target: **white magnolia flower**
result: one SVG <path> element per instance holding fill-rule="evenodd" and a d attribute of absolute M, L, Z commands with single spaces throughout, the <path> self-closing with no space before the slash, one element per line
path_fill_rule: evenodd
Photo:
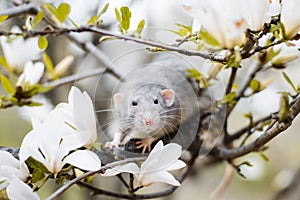
<path fill-rule="evenodd" d="M 18 107 L 18 112 L 22 119 L 27 120 L 25 121 L 31 122 L 31 121 L 33 118 L 38 120 L 40 121 L 44 121 L 47 115 L 54 107 L 50 100 L 43 95 L 39 94 L 37 95 L 35 95 L 31 98 L 33 102 L 37 102 L 43 104 L 40 106 L 36 106 L 30 107 L 28 106 Z"/>
<path fill-rule="evenodd" d="M 11 68 L 16 70 L 21 71 L 27 61 L 37 59 L 41 52 L 42 52 L 38 47 L 38 38 L 29 38 L 25 40 L 24 39 L 24 38 L 19 36 L 14 38 L 9 39 L 8 37 L 2 36 L 0 38 L 0 42 L 3 53 L 5 58 L 7 62 Z M 21 32 L 20 28 L 16 26 L 14 26 L 11 31 L 17 33 Z"/>
<path fill-rule="evenodd" d="M 97 134 L 96 121 L 94 109 L 92 101 L 90 97 L 86 91 L 82 92 L 77 88 L 73 86 L 69 93 L 68 99 L 68 103 L 61 103 L 57 105 L 56 109 L 63 113 L 64 117 L 64 121 L 69 124 L 77 130 L 81 137 L 82 142 L 86 145 L 93 143 L 97 140 Z"/>
<path fill-rule="evenodd" d="M 57 110 L 52 110 L 47 116 L 43 123 L 33 119 L 33 130 L 28 133 L 25 137 L 22 143 L 20 150 L 20 158 L 21 162 L 26 161 L 30 156 L 36 160 L 42 163 L 50 172 L 54 173 L 58 173 L 63 167 L 67 163 L 84 170 L 93 171 L 98 169 L 101 167 L 101 163 L 97 155 L 91 151 L 85 150 L 76 150 L 84 145 L 82 141 L 80 136 L 76 130 L 64 121 L 63 115 Z"/>
<path fill-rule="evenodd" d="M 272 59 L 271 63 L 275 66 L 283 66 L 292 61 L 296 59 L 300 56 L 300 53 L 297 47 L 295 46 L 288 46 L 284 43 L 277 45 L 273 47 L 273 51 L 275 52 L 279 51 L 279 54 Z"/>
<path fill-rule="evenodd" d="M 29 173 L 28 169 L 26 165 L 15 158 L 9 153 L 5 151 L 0 151 L 0 190 L 6 188 L 7 195 L 10 199 L 15 200 L 22 200 L 31 199 L 35 200 L 39 198 L 28 185 L 23 182 L 28 178 Z"/>
<path fill-rule="evenodd" d="M 163 141 L 159 141 L 150 153 L 147 159 L 142 163 L 141 168 L 135 163 L 130 163 L 123 165 L 118 166 L 111 169 L 106 170 L 106 172 L 102 175 L 107 176 L 113 176 L 123 172 L 130 173 L 134 174 L 139 182 L 140 185 L 147 186 L 155 182 L 161 182 L 176 186 L 180 186 L 180 183 L 175 179 L 173 175 L 168 172 L 169 171 L 179 169 L 185 167 L 185 163 L 178 159 L 181 155 L 182 150 L 180 145 L 173 143 L 168 144 L 164 146 L 162 142 Z"/>
<path fill-rule="evenodd" d="M 281 20 L 284 25 L 286 34 L 286 37 L 289 39 L 293 38 L 300 30 L 300 22 L 299 17 L 300 19 L 300 11 L 299 13 L 300 7 L 300 1 L 298 0 L 282 0 L 282 7 L 281 16 Z"/>
<path fill-rule="evenodd" d="M 299 47 L 300 45 L 297 43 L 299 42 L 291 42 L 287 43 L 282 43 L 268 49 L 267 52 L 267 56 L 269 56 L 269 52 L 273 52 L 271 54 L 275 53 L 274 52 L 278 54 L 270 60 L 269 64 L 270 63 L 274 66 L 283 66 L 292 61 L 296 59 L 300 56 Z M 259 40 L 259 46 L 262 47 L 263 47 L 269 44 L 270 42 L 270 38 L 272 38 L 272 34 L 268 33 Z"/>
<path fill-rule="evenodd" d="M 276 3 L 269 0 L 245 0 L 247 1 L 243 1 L 243 7 L 240 9 L 243 9 L 243 14 L 245 21 L 246 19 L 247 27 L 252 30 L 257 31 L 262 30 L 264 23 L 266 23 L 270 22 L 272 16 L 279 14 L 279 8 L 278 10 L 279 3 L 276 8 Z"/>
<path fill-rule="evenodd" d="M 27 61 L 24 67 L 23 73 L 20 76 L 16 84 L 18 86 L 24 87 L 26 83 L 30 85 L 33 85 L 38 83 L 42 76 L 44 72 L 44 64 L 41 62 L 34 63 L 31 61 Z"/>
<path fill-rule="evenodd" d="M 215 1 L 207 0 L 196 1 L 194 0 L 184 0 L 183 4 L 185 8 L 194 18 L 196 20 L 216 39 L 221 46 L 231 49 L 235 46 L 241 44 L 244 40 L 245 36 L 244 33 L 247 27 L 245 21 L 243 17 L 243 9 L 241 9 L 244 1 L 236 0 L 213 0 Z"/>

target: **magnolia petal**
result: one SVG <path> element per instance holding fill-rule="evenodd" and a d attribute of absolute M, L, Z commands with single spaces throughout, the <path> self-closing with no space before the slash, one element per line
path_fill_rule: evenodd
<path fill-rule="evenodd" d="M 41 127 L 42 125 L 41 121 L 36 118 L 33 117 L 31 120 L 32 127 L 33 129 L 37 129 Z"/>
<path fill-rule="evenodd" d="M 299 19 L 300 15 L 299 11 L 300 7 L 300 1 L 298 0 L 284 0 L 283 2 L 282 0 L 282 5 L 281 20 L 284 25 L 286 34 L 286 37 L 289 39 L 293 38 L 299 31 L 300 29 L 300 24 Z"/>
<path fill-rule="evenodd" d="M 0 177 L 0 191 L 5 188 L 7 188 L 7 187 L 9 184 L 9 182 L 7 178 L 4 178 Z"/>
<path fill-rule="evenodd" d="M 186 166 L 186 165 L 183 161 L 179 160 L 177 160 L 177 161 L 172 164 L 173 165 L 167 166 L 169 167 L 165 170 L 170 171 L 180 169 Z"/>
<path fill-rule="evenodd" d="M 143 164 L 142 163 L 141 170 L 143 172 L 150 172 L 150 173 L 157 170 L 163 170 L 167 168 L 175 162 L 176 162 L 181 155 L 182 149 L 183 148 L 179 145 L 175 143 L 171 143 L 166 145 L 160 150 L 152 152 L 150 152 L 149 156 Z"/>
<path fill-rule="evenodd" d="M 76 125 L 79 130 L 88 130 L 90 131 L 89 138 L 90 136 L 89 143 L 95 142 L 97 138 L 96 123 L 93 104 L 91 99 L 87 93 L 85 92 L 81 93 L 81 91 L 77 88 L 73 86 L 71 90 L 73 90 L 73 104 L 74 116 Z"/>
<path fill-rule="evenodd" d="M 161 151 L 164 147 L 163 142 L 160 140 L 154 147 L 150 153 L 147 158 L 143 163 L 141 167 L 142 169 L 145 165 L 146 167 L 148 163 L 153 160 L 157 159 L 161 152 Z"/>
<path fill-rule="evenodd" d="M 32 188 L 31 188 L 26 184 L 19 179 L 18 178 L 14 178 L 10 180 L 10 184 L 8 185 L 6 190 L 7 192 L 7 196 L 12 200 L 28 200 L 28 199 L 32 200 L 36 200 L 40 199 L 37 194 L 38 193 L 33 192 Z"/>
<path fill-rule="evenodd" d="M 42 162 L 44 159 L 44 158 L 39 151 L 39 145 L 40 141 L 38 137 L 38 135 L 35 130 L 33 130 L 29 132 L 24 138 L 21 145 L 19 154 L 21 163 L 22 162 L 25 162 L 30 156 L 37 160 Z"/>
<path fill-rule="evenodd" d="M 0 166 L 3 165 L 7 165 L 17 168 L 19 167 L 19 161 L 15 158 L 9 153 L 5 151 L 0 150 Z"/>
<path fill-rule="evenodd" d="M 24 38 L 20 36 L 18 36 L 11 41 L 6 37 L 0 37 L 0 41 L 2 50 L 3 50 L 3 54 L 10 67 L 19 71 L 23 69 L 24 65 L 28 60 L 32 60 L 37 59 L 42 51 L 38 48 L 37 41 L 38 43 L 38 38 L 27 38 L 25 41 Z M 18 33 L 22 33 L 21 29 L 17 26 L 13 26 L 11 30 L 11 32 Z"/>
<path fill-rule="evenodd" d="M 64 159 L 64 163 L 67 163 L 79 168 L 83 170 L 91 171 L 95 171 L 101 168 L 101 162 L 99 158 L 94 152 L 87 150 L 79 150 L 74 152 L 69 155 Z"/>
<path fill-rule="evenodd" d="M 168 172 L 164 171 L 159 171 L 154 173 L 144 174 L 140 176 L 140 184 L 146 186 L 156 182 L 166 183 L 175 186 L 180 186 L 180 185 L 179 181 L 176 180 L 173 175 Z"/>
<path fill-rule="evenodd" d="M 128 163 L 124 165 L 117 166 L 111 169 L 107 169 L 103 175 L 104 176 L 114 176 L 118 174 L 126 172 L 124 173 L 127 173 L 138 174 L 140 169 L 139 168 L 136 163 Z"/>
<path fill-rule="evenodd" d="M 25 75 L 25 82 L 29 82 L 31 86 L 32 85 L 38 83 L 43 74 L 45 68 L 43 63 L 42 62 L 38 62 L 34 64 L 33 63 L 32 61 L 29 61 L 25 63 L 24 70 L 23 74 Z"/>

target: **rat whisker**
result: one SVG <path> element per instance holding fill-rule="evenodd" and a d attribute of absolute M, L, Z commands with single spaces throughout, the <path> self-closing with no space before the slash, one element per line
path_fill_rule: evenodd
<path fill-rule="evenodd" d="M 94 111 L 97 113 L 106 112 L 112 112 L 114 110 L 112 109 L 108 109 L 104 110 L 98 110 Z"/>
<path fill-rule="evenodd" d="M 95 102 L 102 101 L 112 101 L 112 98 L 104 98 L 100 99 L 95 99 Z"/>

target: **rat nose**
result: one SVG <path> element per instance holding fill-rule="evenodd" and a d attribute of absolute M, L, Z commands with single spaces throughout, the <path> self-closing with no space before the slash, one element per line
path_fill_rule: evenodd
<path fill-rule="evenodd" d="M 145 121 L 145 125 L 150 126 L 153 124 L 153 120 L 151 118 L 147 118 L 143 121 Z"/>

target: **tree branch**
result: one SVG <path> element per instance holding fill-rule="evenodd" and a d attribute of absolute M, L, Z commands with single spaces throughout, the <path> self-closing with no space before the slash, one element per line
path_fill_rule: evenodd
<path fill-rule="evenodd" d="M 231 91 L 232 87 L 234 83 L 235 77 L 236 79 L 237 68 L 235 67 L 233 67 L 231 71 L 230 77 L 228 82 L 226 90 L 226 94 L 229 94 Z"/>
<path fill-rule="evenodd" d="M 82 26 L 84 27 L 76 28 L 67 28 L 50 30 L 38 31 L 33 31 L 33 30 L 26 32 L 20 33 L 6 32 L 2 31 L 0 32 L 0 36 L 19 35 L 26 37 L 44 36 L 49 35 L 60 35 L 73 32 L 78 32 L 76 33 L 85 32 L 90 32 L 102 35 L 116 37 L 114 38 L 122 39 L 126 41 L 132 41 L 141 44 L 148 45 L 154 47 L 160 48 L 165 50 L 172 51 L 189 56 L 198 56 L 212 61 L 225 62 L 227 61 L 227 57 L 219 55 L 212 52 L 206 52 L 202 51 L 190 50 L 179 47 L 164 44 L 144 39 L 123 35 L 102 29 L 94 27 L 88 27 Z"/>
<path fill-rule="evenodd" d="M 25 4 L 20 6 L 19 6 L 6 9 L 7 10 L 0 11 L 0 16 L 4 15 L 8 15 L 10 18 L 13 17 L 17 16 L 21 14 L 27 13 L 32 14 L 37 14 L 38 12 L 38 11 L 35 5 L 31 4 Z"/>
<path fill-rule="evenodd" d="M 105 69 L 101 68 L 97 68 L 84 73 L 79 74 L 75 74 L 61 78 L 60 79 L 42 84 L 43 87 L 55 87 L 63 85 L 68 83 L 72 83 L 72 82 L 80 80 L 94 76 L 97 76 L 105 72 Z"/>
<path fill-rule="evenodd" d="M 292 125 L 292 122 L 300 112 L 300 99 L 299 94 L 295 102 L 291 108 L 290 111 L 287 121 L 281 122 L 277 121 L 276 123 L 272 124 L 270 128 L 266 131 L 254 141 L 244 146 L 232 149 L 228 149 L 224 147 L 219 147 L 218 152 L 219 156 L 224 159 L 231 159 L 239 157 L 247 154 L 251 152 L 256 151 L 258 150 L 275 137 L 287 129 Z"/>
<path fill-rule="evenodd" d="M 229 134 L 227 138 L 226 137 L 227 141 L 224 142 L 227 143 L 228 143 L 239 138 L 249 130 L 249 126 L 245 126 L 247 127 L 244 127 L 232 134 Z M 271 115 L 264 117 L 258 120 L 253 122 L 251 127 L 252 129 L 264 122 L 265 122 L 273 118 L 274 118 L 274 114 L 271 114 Z"/>
<path fill-rule="evenodd" d="M 243 97 L 246 90 L 248 88 L 251 81 L 260 70 L 262 70 L 262 66 L 258 63 L 255 60 L 253 63 L 253 69 L 250 69 L 248 73 L 249 73 L 241 84 L 241 85 L 237 92 L 236 93 L 235 101 L 237 102 Z M 228 117 L 234 108 L 236 104 L 233 105 L 227 107 L 227 111 L 226 112 Z"/>

